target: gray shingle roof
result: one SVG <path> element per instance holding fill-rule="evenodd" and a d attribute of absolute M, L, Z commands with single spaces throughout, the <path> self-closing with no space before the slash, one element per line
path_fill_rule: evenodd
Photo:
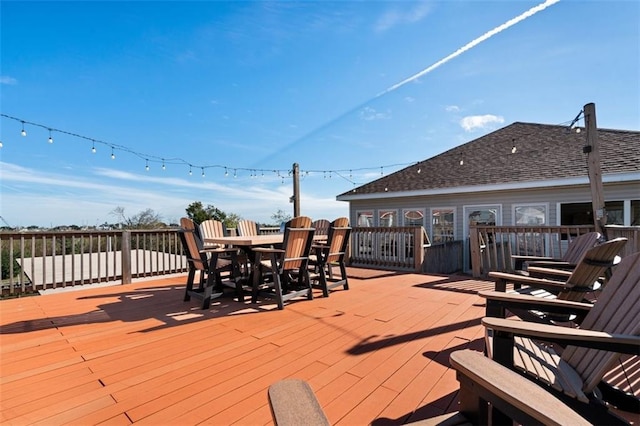
<path fill-rule="evenodd" d="M 552 180 L 587 176 L 587 163 L 583 148 L 586 144 L 586 133 L 583 128 L 579 134 L 565 126 L 517 122 L 438 155 L 415 164 L 344 193 L 338 196 L 442 189 L 460 187 Z M 640 131 L 598 129 L 602 174 L 640 172 Z M 513 145 L 517 150 L 512 153 Z M 460 165 L 461 158 L 465 164 Z"/>

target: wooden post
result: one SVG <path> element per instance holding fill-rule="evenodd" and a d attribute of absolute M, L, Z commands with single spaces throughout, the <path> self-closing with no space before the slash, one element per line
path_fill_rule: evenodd
<path fill-rule="evenodd" d="M 294 212 L 293 216 L 296 217 L 300 216 L 300 199 L 299 176 L 299 164 L 294 162 L 293 167 L 293 194 L 292 199 L 294 207 Z"/>
<path fill-rule="evenodd" d="M 480 277 L 482 272 L 481 269 L 481 260 L 480 241 L 477 228 L 473 225 L 470 225 L 469 236 L 470 252 L 472 271 L 472 276 L 476 278 Z"/>
<path fill-rule="evenodd" d="M 121 260 L 122 284 L 129 284 L 132 282 L 131 259 L 131 231 L 123 231 L 121 238 Z"/>
<path fill-rule="evenodd" d="M 605 231 L 605 226 L 607 222 L 607 216 L 604 201 L 601 166 L 600 164 L 599 143 L 597 129 L 595 107 L 595 103 L 590 103 L 583 106 L 587 144 L 584 148 L 584 152 L 587 156 L 588 175 L 589 177 L 592 200 L 592 210 L 595 230 L 606 236 Z"/>

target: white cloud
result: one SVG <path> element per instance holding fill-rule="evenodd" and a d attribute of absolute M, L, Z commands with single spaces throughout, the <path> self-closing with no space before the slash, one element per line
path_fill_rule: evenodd
<path fill-rule="evenodd" d="M 380 112 L 373 108 L 369 107 L 365 107 L 360 111 L 360 115 L 361 119 L 368 121 L 380 120 L 387 119 L 391 119 L 391 113 L 390 109 L 385 112 Z"/>
<path fill-rule="evenodd" d="M 471 132 L 475 130 L 480 130 L 493 127 L 492 124 L 500 124 L 504 123 L 504 118 L 501 116 L 486 114 L 487 115 L 466 116 L 460 120 L 460 124 L 463 129 L 468 132 Z"/>
<path fill-rule="evenodd" d="M 382 15 L 378 20 L 375 26 L 375 31 L 380 32 L 386 31 L 398 25 L 406 23 L 413 23 L 418 22 L 428 15 L 430 8 L 429 3 L 421 2 L 414 7 L 408 10 L 405 9 L 406 3 L 402 3 L 403 9 L 397 9 L 389 10 Z"/>
<path fill-rule="evenodd" d="M 0 84 L 12 85 L 16 85 L 18 83 L 17 79 L 14 78 L 9 76 L 0 76 Z"/>
<path fill-rule="evenodd" d="M 193 177 L 158 177 L 146 172 L 133 173 L 105 168 L 92 169 L 93 174 L 80 177 L 71 173 L 44 173 L 38 170 L 0 161 L 0 214 L 13 226 L 93 225 L 115 220 L 110 214 L 116 206 L 124 207 L 128 215 L 132 215 L 149 207 L 160 214 L 166 222 L 175 222 L 185 214 L 186 207 L 196 200 L 206 205 L 211 204 L 224 211 L 265 223 L 271 222 L 271 215 L 279 209 L 291 211 L 289 200 L 292 191 L 291 184 L 281 185 L 280 179 L 271 174 L 252 180 L 250 186 L 243 177 L 225 179 L 222 174 L 218 175 L 212 170 L 208 171 L 205 180 L 199 176 L 199 170 L 194 170 Z M 332 218 L 348 215 L 348 204 L 309 190 L 301 194 L 302 213 L 307 216 Z M 26 208 L 22 206 L 33 206 L 36 208 Z"/>
<path fill-rule="evenodd" d="M 448 105 L 450 106 L 446 106 L 445 109 L 448 112 L 459 112 L 460 110 L 460 108 L 458 106 L 454 105 Z"/>
<path fill-rule="evenodd" d="M 415 101 L 415 98 L 410 96 L 408 96 L 404 98 L 406 102 L 411 103 Z"/>

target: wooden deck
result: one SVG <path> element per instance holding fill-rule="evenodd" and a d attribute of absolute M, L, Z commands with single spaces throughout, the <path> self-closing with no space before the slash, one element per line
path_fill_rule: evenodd
<path fill-rule="evenodd" d="M 0 301 L 1 345 L 0 376 L 0 422 L 4 425 L 41 424 L 180 424 L 257 425 L 272 424 L 266 393 L 269 385 L 283 378 L 294 377 L 308 380 L 333 425 L 399 424 L 455 410 L 457 383 L 454 371 L 447 366 L 450 352 L 464 348 L 482 350 L 484 330 L 479 322 L 484 314 L 483 300 L 475 292 L 492 289 L 494 284 L 461 276 L 436 276 L 350 268 L 350 291 L 337 290 L 325 299 L 318 290 L 313 301 L 302 299 L 289 302 L 283 311 L 276 310 L 272 300 L 241 304 L 230 297 L 216 300 L 208 311 L 200 311 L 198 301 L 182 302 L 186 275 L 129 284 Z"/>

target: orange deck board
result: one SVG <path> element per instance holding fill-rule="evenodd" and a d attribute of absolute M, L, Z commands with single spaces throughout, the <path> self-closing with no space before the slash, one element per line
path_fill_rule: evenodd
<path fill-rule="evenodd" d="M 287 302 L 283 311 L 275 309 L 274 300 L 263 297 L 255 304 L 238 302 L 232 294 L 213 301 L 210 309 L 202 311 L 197 300 L 183 302 L 186 275 L 147 279 L 131 284 L 60 292 L 39 296 L 0 301 L 0 420 L 4 424 L 202 424 L 271 425 L 267 394 L 268 385 L 284 378 L 295 377 L 309 381 L 332 424 L 397 424 L 455 410 L 458 385 L 447 359 L 451 351 L 467 347 L 481 351 L 483 332 L 480 319 L 484 314 L 483 300 L 475 292 L 493 288 L 493 283 L 462 276 L 442 276 L 348 268 L 350 290 L 336 289 L 327 299 L 316 289 L 312 302 L 303 298 Z"/>

